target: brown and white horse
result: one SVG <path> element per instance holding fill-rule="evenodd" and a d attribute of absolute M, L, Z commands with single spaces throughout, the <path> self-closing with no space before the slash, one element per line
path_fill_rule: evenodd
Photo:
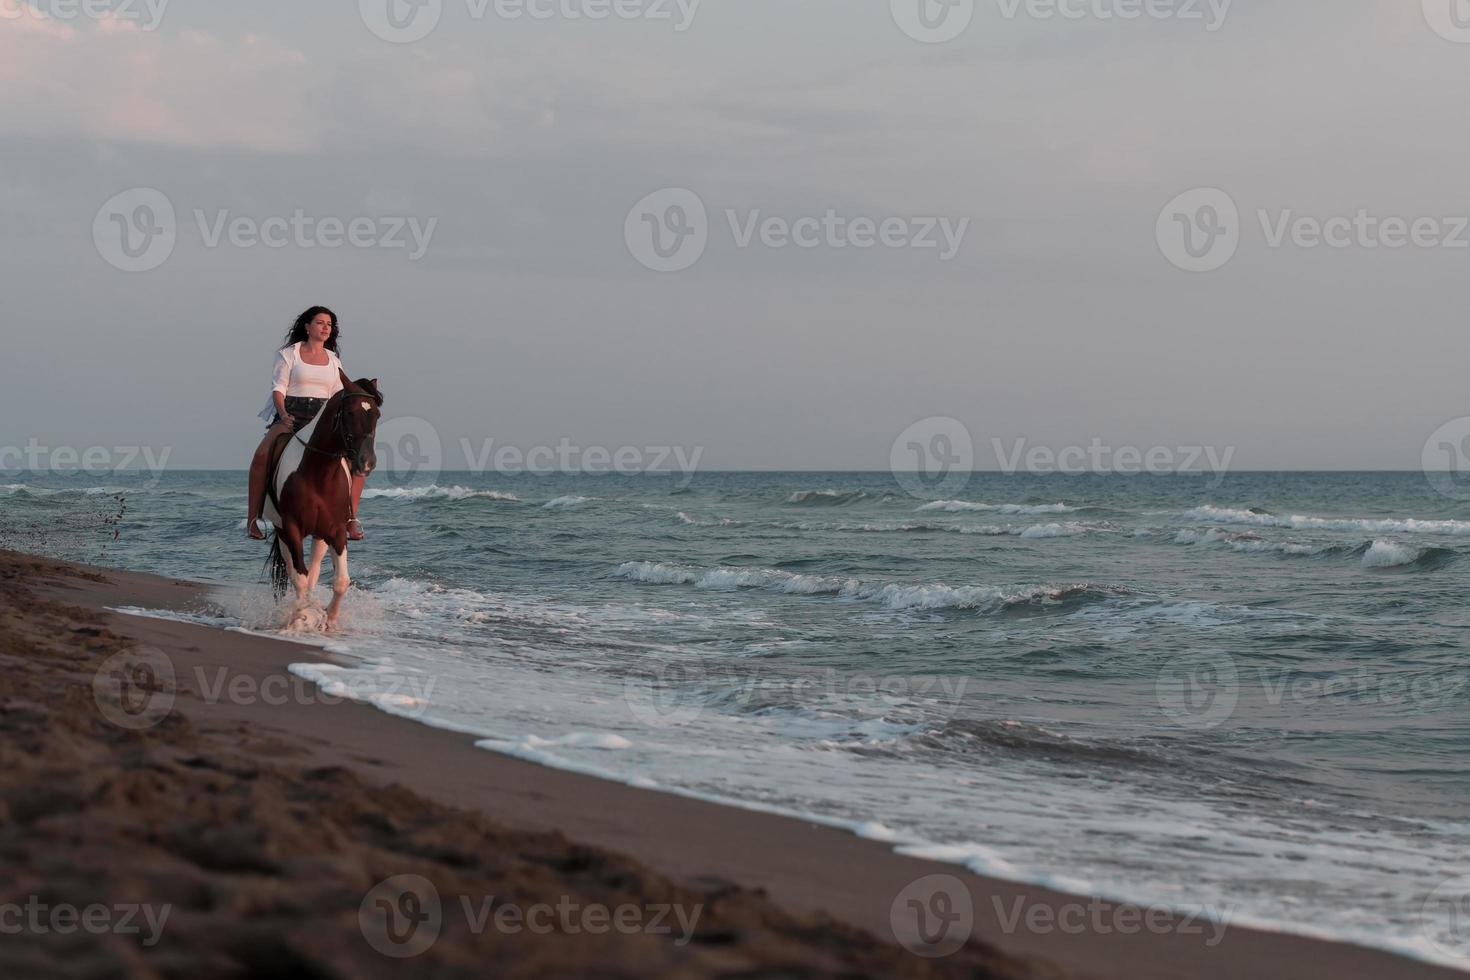
<path fill-rule="evenodd" d="M 348 522 L 352 515 L 351 477 L 369 475 L 376 466 L 374 440 L 383 400 L 375 379 L 352 382 L 342 374 L 343 390 L 329 399 L 312 422 L 291 435 L 270 479 L 263 516 L 275 527 L 269 562 L 273 586 L 278 599 L 293 585 L 296 597 L 291 626 L 301 622 L 320 577 L 322 562 L 329 547 L 333 555 L 333 598 L 325 613 L 328 630 L 337 625 L 342 600 L 350 584 L 347 558 Z M 309 536 L 315 541 L 309 565 L 305 558 L 304 540 Z"/>

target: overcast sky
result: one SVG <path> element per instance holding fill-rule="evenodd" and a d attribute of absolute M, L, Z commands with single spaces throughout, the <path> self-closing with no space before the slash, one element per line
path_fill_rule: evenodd
<path fill-rule="evenodd" d="M 995 468 L 992 444 L 1234 447 L 1236 468 L 1417 468 L 1429 434 L 1470 409 L 1466 376 L 1470 193 L 1470 3 L 1419 0 L 1063 0 L 1076 17 L 1010 0 L 923 0 L 866 0 L 534 0 L 536 18 L 513 0 L 390 0 L 311 1 L 109 0 L 107 17 L 73 3 L 0 0 L 0 202 L 4 351 L 0 359 L 0 445 L 172 447 L 172 466 L 243 468 L 257 438 L 273 353 L 295 313 L 321 302 L 340 313 L 348 372 L 381 379 L 388 415 L 426 419 L 457 465 L 460 445 L 691 446 L 710 468 L 886 469 L 895 436 L 928 416 L 955 417 L 974 437 L 977 468 Z M 1356 219 L 1319 245 L 1300 217 Z"/>

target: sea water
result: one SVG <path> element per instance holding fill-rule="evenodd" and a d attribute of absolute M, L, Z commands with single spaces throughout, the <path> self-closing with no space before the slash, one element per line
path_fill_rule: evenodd
<path fill-rule="evenodd" d="M 369 538 L 350 555 L 355 586 L 331 654 L 292 669 L 328 687 L 425 722 L 475 734 L 484 748 L 641 785 L 816 818 L 981 872 L 1354 940 L 1470 967 L 1470 921 L 1455 914 L 1470 866 L 1470 506 L 1435 492 L 1420 473 L 1234 473 L 1220 480 L 1186 476 L 977 476 L 938 499 L 910 495 L 890 474 L 700 473 L 696 477 L 451 474 L 403 485 L 375 476 L 362 507 Z M 218 584 L 211 622 L 268 630 L 273 610 L 261 584 L 264 545 L 243 539 L 243 473 L 169 472 L 162 475 L 21 474 L 0 485 L 0 544 Z"/>

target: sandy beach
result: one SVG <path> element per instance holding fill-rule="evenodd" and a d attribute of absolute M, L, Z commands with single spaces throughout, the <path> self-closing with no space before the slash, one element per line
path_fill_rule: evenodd
<path fill-rule="evenodd" d="M 109 613 L 108 606 L 207 610 L 208 588 L 190 582 L 77 565 L 0 552 L 5 644 L 3 806 L 9 941 L 0 946 L 0 965 L 9 976 L 227 976 L 294 970 L 320 976 L 430 975 L 649 976 L 1311 977 L 1449 977 L 1464 975 L 1371 949 L 1180 917 L 973 875 L 958 867 L 900 856 L 881 843 L 810 823 L 641 789 L 539 766 L 476 748 L 471 739 L 328 696 L 287 670 L 292 662 L 323 660 L 321 648 L 193 624 Z M 77 909 L 85 928 L 55 910 Z M 925 927 L 910 909 L 937 917 Z"/>

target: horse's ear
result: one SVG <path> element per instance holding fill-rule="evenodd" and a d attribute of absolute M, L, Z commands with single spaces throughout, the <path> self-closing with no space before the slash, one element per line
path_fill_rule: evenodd
<path fill-rule="evenodd" d="M 344 390 L 351 390 L 353 387 L 353 383 L 341 368 L 339 368 L 339 378 Z"/>
<path fill-rule="evenodd" d="M 355 389 L 371 397 L 380 408 L 383 403 L 383 397 L 378 387 L 378 379 L 359 379 L 354 383 Z"/>

